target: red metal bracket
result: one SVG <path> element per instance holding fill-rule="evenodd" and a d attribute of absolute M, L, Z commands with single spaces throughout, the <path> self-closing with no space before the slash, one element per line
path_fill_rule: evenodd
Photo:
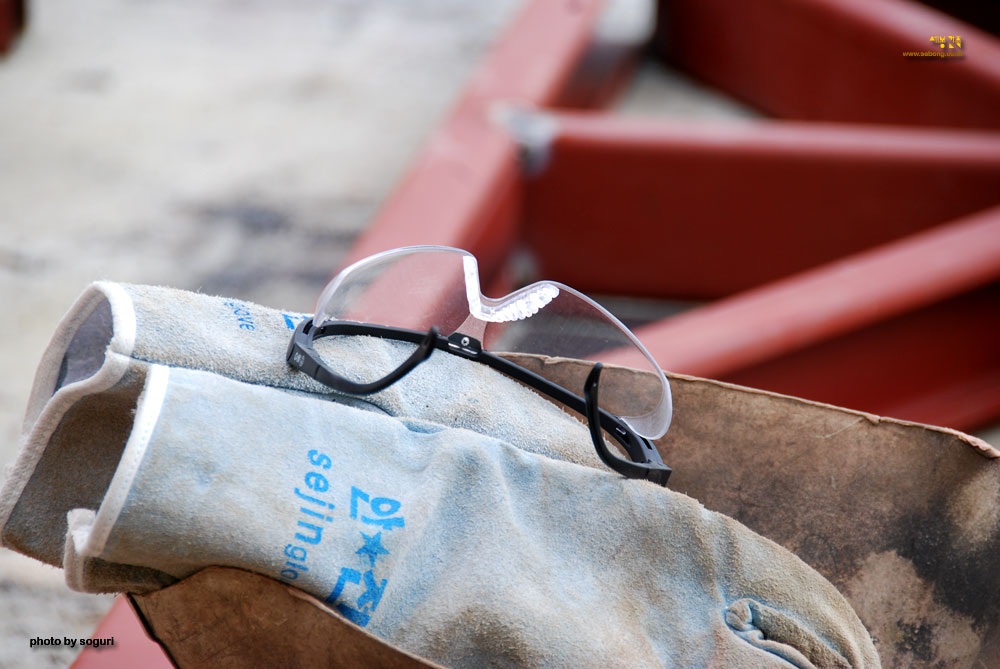
<path fill-rule="evenodd" d="M 450 164 L 433 140 L 410 176 L 353 251 L 351 258 L 412 242 L 464 245 L 493 267 L 519 241 L 534 253 L 542 274 L 593 291 L 677 298 L 728 299 L 646 329 L 642 337 L 666 367 L 729 379 L 878 412 L 968 428 L 1000 415 L 1000 386 L 991 387 L 994 348 L 987 334 L 997 305 L 989 274 L 997 253 L 976 234 L 952 236 L 954 258 L 981 257 L 980 274 L 972 283 L 952 282 L 964 272 L 953 265 L 924 272 L 943 251 L 915 236 L 908 250 L 916 264 L 892 264 L 894 241 L 1000 203 L 1000 134 L 984 131 L 765 121 L 730 125 L 626 121 L 590 114 L 545 112 L 546 100 L 600 100 L 580 94 L 579 78 L 550 77 L 550 95 L 521 99 L 522 107 L 539 109 L 553 129 L 548 142 L 522 142 L 521 152 L 536 173 L 526 183 L 512 162 L 515 151 L 479 152 L 477 140 L 445 142 L 473 162 L 464 167 L 491 178 L 469 179 L 467 197 L 442 197 L 455 182 L 438 175 Z M 658 47 L 683 68 L 766 110 L 791 118 L 984 128 L 1000 126 L 1000 41 L 917 3 L 894 0 L 873 5 L 859 0 L 756 0 L 744 3 L 680 0 L 661 6 Z M 548 18 L 545 34 L 555 43 L 574 46 L 551 51 L 565 75 L 592 23 L 557 21 L 556 2 L 534 2 L 500 45 L 527 44 L 529 16 Z M 456 138 L 463 123 L 503 134 L 487 121 L 490 90 L 473 84 L 435 138 Z M 932 48 L 931 36 L 961 35 L 965 59 L 904 59 L 902 51 Z M 865 280 L 850 285 L 840 282 L 837 267 L 866 266 Z M 502 45 L 482 68 L 484 73 L 505 72 Z M 906 370 L 922 364 L 928 373 L 916 384 Z M 885 282 L 887 266 L 905 280 Z M 609 81 L 622 71 L 606 67 Z M 922 277 L 941 282 L 933 290 Z"/>
<path fill-rule="evenodd" d="M 676 371 L 717 378 L 895 417 L 968 429 L 979 427 L 1000 414 L 1000 235 L 1000 206 L 708 305 L 640 329 L 637 334 L 661 364 Z"/>
<path fill-rule="evenodd" d="M 175 666 L 168 658 L 162 647 L 148 636 L 141 620 L 125 596 L 119 596 L 90 639 L 113 639 L 114 645 L 94 647 L 88 646 L 81 651 L 72 665 L 72 669 L 107 669 L 111 667 L 119 667 L 151 669 L 171 669 Z"/>
<path fill-rule="evenodd" d="M 600 114 L 546 114 L 553 131 L 551 142 L 544 148 L 545 171 L 530 180 L 525 203 L 525 241 L 535 255 L 541 274 L 585 290 L 609 293 L 700 299 L 721 298 L 1000 203 L 1000 133 L 793 122 L 706 123 L 637 121 Z"/>
<path fill-rule="evenodd" d="M 3 54 L 9 50 L 18 36 L 23 31 L 26 20 L 26 6 L 24 0 L 0 0 L 0 54 Z"/>

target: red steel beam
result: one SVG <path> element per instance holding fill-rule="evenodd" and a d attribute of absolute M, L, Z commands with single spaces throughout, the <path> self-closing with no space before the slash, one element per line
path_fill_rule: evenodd
<path fill-rule="evenodd" d="M 535 105 L 549 105 L 559 100 L 571 79 L 577 63 L 585 52 L 602 4 L 599 0 L 533 0 L 488 55 L 446 120 L 433 134 L 401 184 L 352 247 L 347 263 L 389 248 L 415 244 L 440 244 L 467 249 L 479 257 L 485 275 L 490 276 L 496 271 L 517 237 L 522 181 L 518 164 L 518 149 L 508 134 L 493 119 L 499 102 Z"/>
<path fill-rule="evenodd" d="M 1000 236 L 1000 206 L 703 307 L 637 330 L 637 334 L 664 369 L 726 380 L 897 417 L 971 430 L 1000 414 Z"/>
<path fill-rule="evenodd" d="M 749 121 L 729 124 L 632 120 L 591 113 L 543 114 L 555 133 L 549 145 L 534 148 L 545 167 L 529 183 L 525 204 L 525 240 L 536 256 L 541 274 L 587 291 L 708 299 L 735 293 L 1000 203 L 1000 132 L 928 129 L 795 122 Z"/>
<path fill-rule="evenodd" d="M 963 127 L 1000 128 L 1000 41 L 986 33 L 918 3 L 901 0 L 664 0 L 660 5 L 657 37 L 660 50 L 674 64 L 764 111 L 783 118 Z M 903 51 L 939 50 L 931 36 L 961 36 L 965 59 L 903 58 Z"/>
<path fill-rule="evenodd" d="M 0 56 L 9 50 L 18 36 L 23 30 L 26 17 L 25 0 L 0 0 Z"/>
<path fill-rule="evenodd" d="M 997 334 L 1000 330 L 1000 283 L 996 283 L 814 343 L 807 347 L 746 368 L 719 375 L 723 380 L 901 419 L 971 431 L 991 425 L 1000 417 L 1000 346 Z"/>
<path fill-rule="evenodd" d="M 83 648 L 72 665 L 72 669 L 128 669 L 139 667 L 146 669 L 172 669 L 174 666 L 161 646 L 147 635 L 145 628 L 126 596 L 118 596 L 90 639 L 112 639 L 115 644 L 96 647 L 90 646 Z"/>

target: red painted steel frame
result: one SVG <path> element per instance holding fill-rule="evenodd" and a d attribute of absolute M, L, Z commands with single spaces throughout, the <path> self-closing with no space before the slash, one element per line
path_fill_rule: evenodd
<path fill-rule="evenodd" d="M 747 368 L 721 374 L 720 378 L 742 385 L 766 389 L 887 416 L 970 431 L 994 424 L 1000 414 L 1000 346 L 996 343 L 1000 325 L 1000 283 L 994 283 L 825 340 Z"/>
<path fill-rule="evenodd" d="M 170 669 L 174 666 L 160 646 L 148 636 L 142 623 L 125 596 L 118 596 L 110 610 L 91 637 L 95 639 L 114 638 L 115 646 L 89 647 L 81 651 L 72 665 L 72 669 L 108 669 L 112 667 L 152 669 Z"/>
<path fill-rule="evenodd" d="M 588 291 L 701 299 L 716 298 L 750 288 L 984 208 L 1000 202 L 1000 133 L 774 121 L 733 123 L 645 122 L 592 113 L 547 115 L 557 127 L 543 172 L 530 181 L 525 203 L 525 240 L 538 260 L 540 274 Z"/>
<path fill-rule="evenodd" d="M 918 3 L 899 0 L 673 0 L 662 2 L 658 34 L 661 51 L 681 68 L 757 107 L 782 118 L 964 127 L 1000 128 L 1000 43 L 990 35 Z M 961 36 L 966 57 L 961 60 L 903 58 L 903 51 L 937 50 L 930 36 Z"/>
<path fill-rule="evenodd" d="M 0 54 L 4 54 L 12 45 L 25 26 L 25 0 L 0 0 Z"/>
<path fill-rule="evenodd" d="M 965 429 L 977 428 L 1000 413 L 1000 206 L 965 218 L 676 316 L 638 330 L 637 334 L 664 368 L 695 375 L 713 377 L 891 416 Z"/>
<path fill-rule="evenodd" d="M 731 294 L 916 232 L 999 202 L 997 134 L 824 125 L 761 123 L 726 128 L 625 123 L 563 113 L 547 165 L 525 194 L 510 140 L 486 120 L 492 101 L 507 99 L 534 107 L 569 98 L 579 101 L 567 62 L 580 53 L 591 19 L 565 22 L 565 6 L 542 0 L 531 7 L 492 56 L 395 195 L 351 253 L 352 260 L 385 248 L 416 243 L 462 245 L 485 259 L 484 274 L 495 268 L 517 240 L 517 216 L 524 212 L 528 245 L 536 251 L 544 273 L 591 290 L 705 298 Z M 804 118 L 994 128 L 1000 121 L 1000 44 L 989 36 L 914 3 L 891 0 L 871 4 L 857 0 L 751 0 L 745 3 L 679 0 L 666 4 L 660 32 L 679 63 L 740 96 L 779 114 Z M 774 376 L 793 355 L 798 369 L 836 359 L 839 368 L 852 362 L 842 351 L 858 351 L 860 365 L 873 363 L 872 347 L 889 341 L 865 333 L 885 330 L 894 319 L 886 316 L 802 348 L 772 351 L 774 357 L 740 369 L 720 366 L 717 373 L 774 387 Z M 524 47 L 541 33 L 526 29 L 530 20 L 548 21 L 561 29 L 550 52 L 564 55 L 544 96 L 511 96 L 498 78 L 507 77 L 514 88 L 519 76 L 509 45 Z M 890 410 L 944 424 L 953 418 L 966 426 L 995 411 L 985 394 L 963 412 L 915 410 L 917 404 L 942 406 L 924 396 Z M 921 50 L 934 34 L 961 34 L 968 57 L 947 62 L 904 59 L 902 50 Z M 815 374 L 798 374 L 794 392 L 807 397 L 830 397 L 830 385 Z M 878 396 L 906 395 L 906 376 L 896 369 Z M 725 322 L 724 333 L 754 332 L 758 314 Z M 952 341 L 954 349 L 985 351 L 980 332 Z M 845 293 L 812 291 L 803 301 L 833 306 Z M 968 289 L 982 298 L 960 312 L 968 314 L 992 305 L 993 293 Z M 907 334 L 921 348 L 938 336 L 926 329 Z M 917 318 L 935 307 L 916 305 L 895 319 Z M 932 377 L 960 394 L 944 369 Z M 847 391 L 833 394 L 842 405 L 859 406 Z"/>

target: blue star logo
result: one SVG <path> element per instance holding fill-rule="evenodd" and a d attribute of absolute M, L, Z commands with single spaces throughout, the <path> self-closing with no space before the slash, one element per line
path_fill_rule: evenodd
<path fill-rule="evenodd" d="M 381 542 L 381 531 L 373 536 L 366 535 L 362 532 L 360 533 L 366 544 L 356 551 L 357 554 L 363 555 L 367 555 L 370 561 L 370 566 L 373 567 L 378 556 L 383 555 L 387 555 L 391 552 L 384 548 Z"/>

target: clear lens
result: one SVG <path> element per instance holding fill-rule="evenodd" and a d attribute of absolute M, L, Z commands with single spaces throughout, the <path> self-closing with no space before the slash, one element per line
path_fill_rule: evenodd
<path fill-rule="evenodd" d="M 485 349 L 499 355 L 510 353 L 620 363 L 654 374 L 659 383 L 638 388 L 636 374 L 627 368 L 607 364 L 601 375 L 599 399 L 602 408 L 623 419 L 635 432 L 652 439 L 665 434 L 671 419 L 670 391 L 665 376 L 642 345 L 615 317 L 581 293 L 556 282 L 538 282 L 498 299 L 481 295 L 476 259 L 467 252 L 446 247 L 409 247 L 376 255 L 349 266 L 329 283 L 317 305 L 315 321 L 318 326 L 329 321 L 355 321 L 424 332 L 435 325 L 445 337 L 457 331 L 480 341 Z M 359 341 L 328 344 L 355 349 L 353 362 L 338 354 L 339 365 L 330 365 L 335 371 L 356 381 L 369 382 L 390 371 L 414 349 L 412 345 L 398 342 L 375 346 L 361 337 L 336 337 Z M 583 366 L 568 389 L 580 395 L 590 366 Z M 317 341 L 317 351 L 322 354 L 321 341 Z"/>
<path fill-rule="evenodd" d="M 319 323 L 342 320 L 419 330 L 426 330 L 435 324 L 444 335 L 453 332 L 469 313 L 465 300 L 463 258 L 472 255 L 445 247 L 415 247 L 424 250 L 398 249 L 369 257 L 350 266 L 337 275 L 325 289 L 318 300 L 315 321 Z"/>

